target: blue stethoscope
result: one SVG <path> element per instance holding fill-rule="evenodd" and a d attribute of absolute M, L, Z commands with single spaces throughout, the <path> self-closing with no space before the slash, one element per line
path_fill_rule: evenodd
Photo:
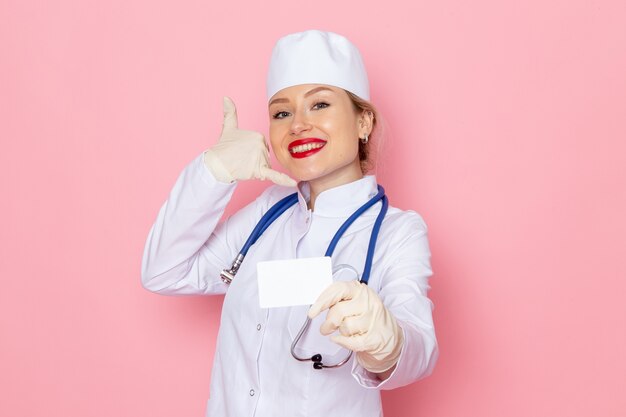
<path fill-rule="evenodd" d="M 366 284 L 369 280 L 377 238 L 384 218 L 388 209 L 388 201 L 383 186 L 377 185 L 378 193 L 354 212 L 339 228 L 332 239 L 324 256 L 331 257 L 340 238 L 354 221 L 377 202 L 382 201 L 382 207 L 374 223 L 370 238 L 364 267 L 360 282 Z M 220 275 L 224 283 L 230 284 L 238 271 L 249 249 L 273 222 L 298 201 L 298 193 L 294 193 L 282 199 L 272 206 L 263 216 L 253 230 L 229 269 L 223 270 Z M 336 364 L 326 366 L 322 362 L 322 355 L 318 354 L 303 358 L 296 355 L 295 350 L 297 344 L 310 325 L 311 319 L 307 316 L 306 320 L 291 346 L 291 353 L 294 358 L 300 361 L 312 361 L 314 369 L 333 368 L 341 366 L 351 358 L 352 350 L 345 359 Z M 349 267 L 357 274 L 354 268 Z"/>

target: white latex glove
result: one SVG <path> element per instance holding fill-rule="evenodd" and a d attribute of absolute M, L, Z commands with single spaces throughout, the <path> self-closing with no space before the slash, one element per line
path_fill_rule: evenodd
<path fill-rule="evenodd" d="M 204 153 L 204 163 L 219 182 L 230 183 L 236 180 L 246 180 L 254 178 L 263 180 L 268 179 L 279 185 L 290 186 L 295 186 L 297 182 L 285 174 L 272 170 L 269 161 L 269 151 L 263 135 L 258 132 L 239 129 L 235 105 L 230 98 L 224 96 L 223 101 L 224 118 L 222 131 L 218 143 Z"/>
<path fill-rule="evenodd" d="M 376 373 L 381 373 L 393 367 L 398 361 L 404 341 L 403 331 L 393 316 L 386 308 L 377 294 L 366 285 L 356 281 L 337 281 L 327 287 L 310 309 L 308 315 L 312 319 L 324 310 L 329 309 L 326 320 L 320 327 L 320 332 L 324 335 L 328 335 L 339 329 L 340 334 L 331 336 L 331 340 L 340 345 L 355 352 L 357 361 L 367 370 Z"/>

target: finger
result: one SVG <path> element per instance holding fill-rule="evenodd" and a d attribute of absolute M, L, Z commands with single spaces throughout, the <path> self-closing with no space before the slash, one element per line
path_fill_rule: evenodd
<path fill-rule="evenodd" d="M 308 314 L 311 319 L 317 316 L 320 312 L 329 308 L 339 302 L 339 301 L 352 299 L 357 292 L 358 292 L 360 283 L 357 281 L 336 281 L 326 288 L 311 307 Z"/>
<path fill-rule="evenodd" d="M 368 351 L 367 335 L 346 336 L 342 335 L 335 335 L 330 337 L 331 341 L 338 344 L 347 349 L 351 350 L 355 352 L 359 352 Z"/>
<path fill-rule="evenodd" d="M 224 115 L 223 124 L 223 130 L 230 129 L 236 129 L 238 126 L 237 116 L 236 109 L 234 102 L 229 97 L 225 96 L 223 98 L 223 111 Z"/>
<path fill-rule="evenodd" d="M 367 333 L 371 326 L 371 318 L 367 315 L 354 315 L 356 316 L 347 317 L 343 320 L 338 329 L 340 333 L 344 336 L 350 336 L 363 335 Z"/>
<path fill-rule="evenodd" d="M 350 300 L 348 301 L 343 301 L 339 302 L 330 308 L 325 320 L 320 327 L 320 333 L 324 335 L 329 335 L 342 326 L 346 320 L 354 316 L 360 315 L 362 313 L 356 304 Z"/>
<path fill-rule="evenodd" d="M 297 185 L 296 181 L 287 175 L 274 170 L 268 167 L 261 167 L 260 169 L 261 179 L 267 179 L 278 185 L 287 186 L 292 187 Z"/>

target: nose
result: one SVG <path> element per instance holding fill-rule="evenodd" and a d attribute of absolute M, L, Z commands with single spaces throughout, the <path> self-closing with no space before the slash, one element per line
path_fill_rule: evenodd
<path fill-rule="evenodd" d="M 290 134 L 298 137 L 301 133 L 311 129 L 311 125 L 305 114 L 298 112 L 293 115 L 292 122 L 290 126 Z"/>

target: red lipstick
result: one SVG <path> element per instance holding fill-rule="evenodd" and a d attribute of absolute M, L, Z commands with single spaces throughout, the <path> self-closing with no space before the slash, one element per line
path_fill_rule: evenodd
<path fill-rule="evenodd" d="M 312 155 L 320 151 L 324 147 L 327 142 L 324 140 L 317 138 L 304 138 L 293 141 L 288 145 L 288 149 L 292 157 L 298 159 L 304 158 Z"/>

